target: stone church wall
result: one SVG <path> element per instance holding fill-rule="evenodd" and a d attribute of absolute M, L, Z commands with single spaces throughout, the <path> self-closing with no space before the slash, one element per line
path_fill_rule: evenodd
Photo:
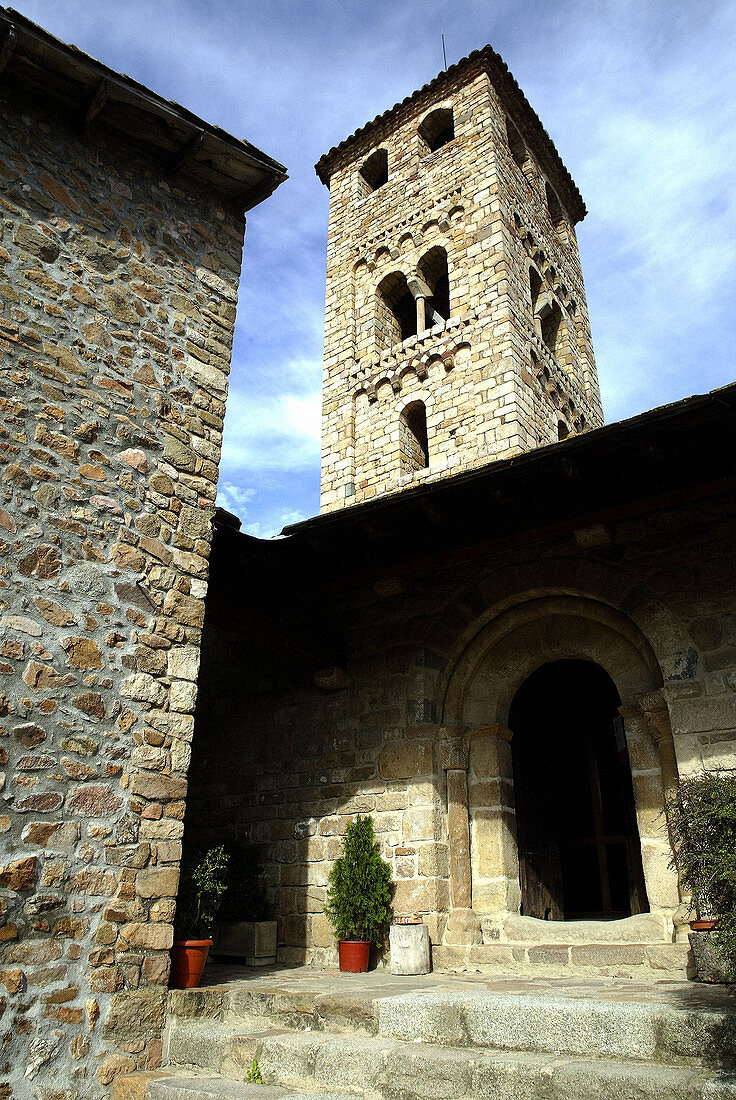
<path fill-rule="evenodd" d="M 159 1060 L 182 832 L 213 512 L 244 229 L 243 217 L 194 183 L 166 175 L 142 154 L 87 136 L 3 92 L 0 111 L 0 745 L 3 790 L 0 811 L 0 973 L 2 1050 L 0 1096 L 96 1096 L 116 1075 Z"/>
<path fill-rule="evenodd" d="M 346 566 L 326 590 L 314 585 L 306 566 L 291 583 L 287 564 L 281 582 L 262 594 L 258 570 L 266 550 L 248 551 L 245 540 L 237 569 L 231 557 L 219 582 L 216 565 L 205 633 L 202 680 L 193 747 L 192 788 L 187 810 L 186 842 L 252 843 L 259 849 L 279 927 L 280 959 L 335 964 L 334 940 L 323 912 L 328 875 L 348 822 L 358 813 L 372 813 L 383 856 L 391 862 L 397 912 L 423 912 L 435 944 L 440 943 L 451 898 L 446 786 L 441 747 L 453 715 L 441 712 L 442 693 L 464 647 L 505 614 L 548 599 L 552 616 L 524 638 L 528 669 L 563 657 L 602 659 L 594 647 L 593 622 L 561 616 L 563 602 L 577 598 L 595 605 L 594 617 L 614 616 L 655 653 L 654 695 L 668 707 L 680 773 L 736 762 L 736 585 L 733 499 L 727 495 L 616 522 L 606 546 L 565 535 L 508 551 L 480 554 L 461 564 L 405 570 L 395 578 L 350 575 Z M 650 906 L 661 913 L 665 938 L 677 904 L 661 807 L 666 781 L 655 747 L 656 733 L 639 705 L 654 706 L 645 683 L 625 698 L 633 675 L 625 660 L 606 668 L 632 712 L 626 719 Z M 471 842 L 487 883 L 504 875 L 503 830 L 514 803 L 507 776 L 472 774 L 469 778 Z M 502 655 L 473 719 L 476 726 L 507 722 L 510 699 L 527 673 Z M 315 663 L 324 639 L 339 640 L 345 676 L 324 677 Z M 249 626 L 244 633 L 229 609 L 239 598 Z M 503 825 L 496 835 L 477 831 L 489 814 Z M 490 913 L 496 903 L 481 882 L 481 908 Z M 269 634 L 268 621 L 281 623 L 281 645 Z M 250 584 L 251 601 L 237 583 Z"/>

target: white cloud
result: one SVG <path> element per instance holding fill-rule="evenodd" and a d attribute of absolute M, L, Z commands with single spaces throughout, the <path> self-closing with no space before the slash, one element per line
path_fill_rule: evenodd
<path fill-rule="evenodd" d="M 321 395 L 317 390 L 306 394 L 292 393 L 280 393 L 263 396 L 239 391 L 232 394 L 228 404 L 227 421 L 222 462 L 231 479 L 236 471 L 245 475 L 256 470 L 261 473 L 271 470 L 296 470 L 320 461 Z"/>
<path fill-rule="evenodd" d="M 229 481 L 218 483 L 217 494 L 217 505 L 237 515 L 242 519 L 246 513 L 246 505 L 255 496 L 256 490 L 252 487 L 246 488 Z"/>
<path fill-rule="evenodd" d="M 277 537 L 284 527 L 300 522 L 308 517 L 298 510 L 288 510 L 277 513 L 274 517 L 258 521 L 244 521 L 242 527 L 243 531 L 258 538 L 269 539 Z"/>

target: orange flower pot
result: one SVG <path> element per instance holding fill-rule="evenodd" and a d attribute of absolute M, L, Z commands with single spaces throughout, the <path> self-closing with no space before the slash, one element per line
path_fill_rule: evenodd
<path fill-rule="evenodd" d="M 717 919 L 699 918 L 689 922 L 689 925 L 692 931 L 709 931 L 713 929 L 717 923 Z"/>
<path fill-rule="evenodd" d="M 175 941 L 171 950 L 171 967 L 169 984 L 171 988 L 179 989 L 194 988 L 199 985 L 209 950 L 213 940 L 183 940 Z"/>
<path fill-rule="evenodd" d="M 362 941 L 338 941 L 339 965 L 340 972 L 357 973 L 367 972 L 369 960 L 370 943 Z"/>

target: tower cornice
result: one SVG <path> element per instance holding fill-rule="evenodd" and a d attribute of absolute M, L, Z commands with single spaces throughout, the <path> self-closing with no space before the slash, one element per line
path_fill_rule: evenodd
<path fill-rule="evenodd" d="M 475 51 L 439 74 L 430 82 L 357 130 L 320 158 L 315 167 L 318 177 L 327 187 L 334 170 L 350 162 L 374 145 L 380 132 L 387 124 L 396 125 L 404 114 L 408 114 L 423 97 L 435 98 L 461 78 L 473 79 L 478 73 L 485 73 L 499 96 L 506 112 L 520 132 L 540 167 L 558 192 L 574 224 L 581 221 L 587 212 L 580 191 L 562 160 L 552 140 L 504 61 L 488 44 L 483 49 Z"/>

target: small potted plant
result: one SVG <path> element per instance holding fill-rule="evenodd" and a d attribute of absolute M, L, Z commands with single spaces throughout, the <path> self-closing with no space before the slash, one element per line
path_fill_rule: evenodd
<path fill-rule="evenodd" d="M 691 947 L 700 979 L 707 981 L 729 981 L 736 973 L 736 771 L 713 770 L 682 778 L 668 799 L 667 818 L 675 852 L 673 865 L 678 871 L 682 885 L 692 893 Z"/>
<path fill-rule="evenodd" d="M 170 982 L 171 988 L 192 988 L 198 986 L 212 941 L 211 937 L 212 927 L 226 887 L 226 877 L 228 862 L 228 854 L 222 845 L 205 851 L 194 850 L 185 854 L 182 862 L 175 920 L 175 938 L 171 953 L 172 960 Z"/>
<path fill-rule="evenodd" d="M 248 966 L 259 966 L 270 965 L 276 963 L 277 941 L 277 922 L 271 919 L 262 879 L 262 871 L 256 849 L 248 846 L 230 848 L 225 892 L 213 932 L 212 955 L 242 959 Z"/>
<path fill-rule="evenodd" d="M 347 827 L 342 855 L 335 862 L 329 876 L 328 903 L 324 911 L 334 926 L 338 944 L 340 970 L 344 972 L 367 972 L 371 944 L 379 946 L 391 921 L 391 868 L 382 858 L 374 834 L 373 817 L 359 815 Z"/>

